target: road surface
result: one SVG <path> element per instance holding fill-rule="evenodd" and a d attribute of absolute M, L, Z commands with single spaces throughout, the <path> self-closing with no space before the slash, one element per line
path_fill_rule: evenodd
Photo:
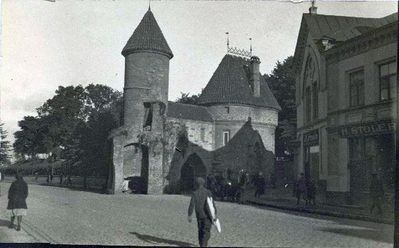
<path fill-rule="evenodd" d="M 187 210 L 189 203 L 189 197 L 178 195 L 108 195 L 50 186 L 29 185 L 28 210 L 28 216 L 24 218 L 23 230 L 38 242 L 48 242 L 60 244 L 86 244 L 160 246 L 197 246 L 197 232 L 195 218 L 192 223 L 187 223 Z M 218 233 L 212 228 L 212 236 L 209 244 L 213 246 L 266 247 L 392 247 L 393 239 L 393 226 L 384 224 L 319 216 L 305 215 L 297 215 L 297 213 L 284 212 L 253 206 L 222 202 L 216 202 L 220 219 L 222 223 L 222 233 Z M 7 202 L 7 197 L 5 193 L 8 189 L 9 183 L 2 183 L 1 209 L 5 210 Z M 0 223 L 7 223 L 7 212 L 1 211 Z M 5 225 L 0 227 L 0 242 L 1 240 L 1 228 L 6 228 Z"/>

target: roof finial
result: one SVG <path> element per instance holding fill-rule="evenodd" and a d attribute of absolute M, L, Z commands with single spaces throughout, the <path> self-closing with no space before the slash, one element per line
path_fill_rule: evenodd
<path fill-rule="evenodd" d="M 252 57 L 252 38 L 249 38 L 250 44 L 250 54 Z"/>
<path fill-rule="evenodd" d="M 317 7 L 315 5 L 316 0 L 311 0 L 311 7 L 309 9 L 309 13 L 312 14 L 317 14 Z"/>
<path fill-rule="evenodd" d="M 226 34 L 227 38 L 227 50 L 229 50 L 229 32 L 224 33 Z"/>
<path fill-rule="evenodd" d="M 149 0 L 148 12 L 149 11 L 151 11 L 151 0 Z"/>

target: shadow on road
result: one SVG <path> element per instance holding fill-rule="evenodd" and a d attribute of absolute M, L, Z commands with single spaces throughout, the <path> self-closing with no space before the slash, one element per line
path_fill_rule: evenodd
<path fill-rule="evenodd" d="M 378 232 L 377 230 L 373 229 L 362 229 L 342 228 L 321 228 L 320 231 L 333 233 L 343 235 L 365 239 L 373 240 L 379 242 L 393 243 L 393 236 L 385 233 Z"/>
<path fill-rule="evenodd" d="M 9 226 L 11 222 L 8 220 L 0 219 L 0 226 L 7 226 L 8 227 Z"/>
<path fill-rule="evenodd" d="M 131 232 L 129 233 L 134 235 L 139 239 L 149 243 L 155 244 L 159 244 L 159 243 L 171 245 L 176 245 L 180 247 L 192 247 L 195 245 L 190 243 L 180 241 L 165 239 L 149 235 L 141 234 L 140 234 L 136 232 Z"/>

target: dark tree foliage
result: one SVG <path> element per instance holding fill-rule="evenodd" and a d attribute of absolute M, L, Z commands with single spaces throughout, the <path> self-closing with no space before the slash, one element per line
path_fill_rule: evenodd
<path fill-rule="evenodd" d="M 276 132 L 276 156 L 288 157 L 289 148 L 288 142 L 295 139 L 296 131 L 296 116 L 295 93 L 295 75 L 293 67 L 293 58 L 291 55 L 282 62 L 278 61 L 275 67 L 270 75 L 264 75 L 264 77 L 282 109 L 280 113 L 279 111 L 278 126 Z"/>
<path fill-rule="evenodd" d="M 180 103 L 196 105 L 198 104 L 198 101 L 200 94 L 195 95 L 195 94 L 190 96 L 190 93 L 185 93 L 181 92 L 181 96 L 175 100 L 177 101 L 176 102 Z"/>
<path fill-rule="evenodd" d="M 14 144 L 15 152 L 20 155 L 26 155 L 33 157 L 39 153 L 43 153 L 52 154 L 52 159 L 65 159 L 65 166 L 69 168 L 74 165 L 79 164 L 81 173 L 86 176 L 95 174 L 95 173 L 104 175 L 107 171 L 107 164 L 109 153 L 107 143 L 107 138 L 110 130 L 120 125 L 121 121 L 122 105 L 122 94 L 105 85 L 91 84 L 84 88 L 80 85 L 76 86 L 59 87 L 56 91 L 55 96 L 45 102 L 42 106 L 37 109 L 38 117 L 27 116 L 19 122 L 20 130 L 14 134 L 16 139 Z"/>
<path fill-rule="evenodd" d="M 0 126 L 0 166 L 2 166 L 8 164 L 10 161 L 10 155 L 9 153 L 11 149 L 11 147 L 10 143 L 7 139 L 7 132 L 4 128 L 4 123 L 1 123 Z"/>

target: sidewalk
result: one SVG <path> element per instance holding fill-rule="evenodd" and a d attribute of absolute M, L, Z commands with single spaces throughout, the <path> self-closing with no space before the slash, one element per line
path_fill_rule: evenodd
<path fill-rule="evenodd" d="M 392 224 L 394 223 L 394 215 L 393 210 L 386 206 L 383 206 L 383 215 L 376 215 L 377 211 L 375 208 L 375 213 L 371 214 L 370 215 L 368 206 L 346 206 L 330 205 L 318 203 L 316 198 L 316 205 L 314 206 L 305 204 L 303 199 L 299 205 L 296 204 L 297 200 L 292 194 L 292 188 L 287 188 L 273 189 L 269 188 L 264 195 L 259 198 L 254 198 L 254 190 L 249 190 L 247 194 L 247 202 L 251 204 L 256 205 L 298 212 L 323 215 L 344 218 L 375 222 L 379 223 Z"/>

